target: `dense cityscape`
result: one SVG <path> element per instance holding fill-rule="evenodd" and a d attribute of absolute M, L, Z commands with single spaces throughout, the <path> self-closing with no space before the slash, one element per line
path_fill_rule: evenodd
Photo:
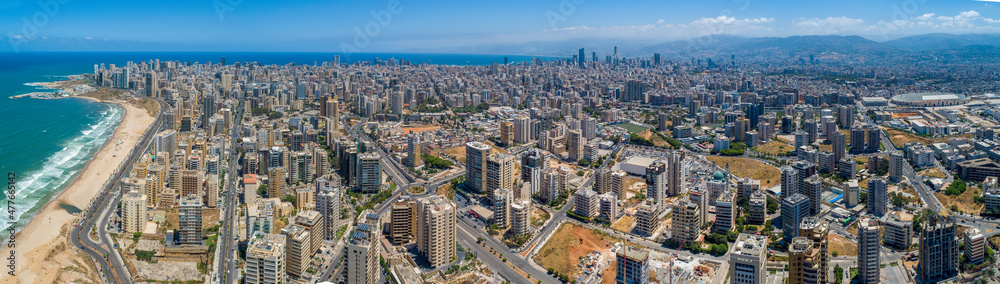
<path fill-rule="evenodd" d="M 918 69 L 875 64 L 844 64 L 844 58 L 806 55 L 794 60 L 771 60 L 733 55 L 720 58 L 621 57 L 617 52 L 601 56 L 581 49 L 566 57 L 467 66 L 422 64 L 391 58 L 341 64 L 339 55 L 311 64 L 266 65 L 253 62 L 190 62 L 150 60 L 119 65 L 98 63 L 92 72 L 60 83 L 63 95 L 133 103 L 155 118 L 113 177 L 73 224 L 71 245 L 91 257 L 97 269 L 89 280 L 116 283 L 193 282 L 207 283 L 996 283 L 996 246 L 1000 240 L 999 137 L 995 132 L 1000 113 L 995 63 L 935 62 Z"/>

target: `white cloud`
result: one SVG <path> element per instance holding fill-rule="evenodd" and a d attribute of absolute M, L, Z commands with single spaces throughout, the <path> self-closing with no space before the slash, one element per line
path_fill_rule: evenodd
<path fill-rule="evenodd" d="M 661 24 L 665 23 L 665 20 L 663 19 L 658 19 L 656 22 L 656 24 Z"/>
<path fill-rule="evenodd" d="M 933 19 L 933 17 L 937 14 L 933 13 L 927 13 L 915 18 L 914 19 L 922 21 L 925 21 Z"/>
<path fill-rule="evenodd" d="M 864 20 L 861 19 L 842 17 L 828 17 L 824 19 L 815 18 L 807 19 L 801 19 L 792 24 L 799 29 L 799 34 L 817 34 L 828 35 L 832 34 L 845 35 L 854 35 L 869 32 L 876 27 L 872 25 L 866 25 Z"/>

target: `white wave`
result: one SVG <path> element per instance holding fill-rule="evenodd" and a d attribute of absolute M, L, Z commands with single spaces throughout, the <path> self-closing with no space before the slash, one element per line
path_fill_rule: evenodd
<path fill-rule="evenodd" d="M 40 208 L 46 202 L 57 195 L 83 167 L 82 167 L 110 137 L 122 117 L 122 111 L 117 106 L 105 114 L 99 122 L 91 126 L 87 133 L 73 138 L 63 143 L 63 148 L 46 159 L 40 168 L 25 173 L 17 183 L 17 195 L 14 205 L 14 215 L 19 225 L 23 226 Z"/>

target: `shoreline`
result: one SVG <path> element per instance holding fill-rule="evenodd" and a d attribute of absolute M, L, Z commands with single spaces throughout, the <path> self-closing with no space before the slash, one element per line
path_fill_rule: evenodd
<path fill-rule="evenodd" d="M 63 275 L 77 279 L 97 277 L 90 260 L 77 249 L 68 247 L 68 231 L 78 219 L 80 213 L 71 214 L 64 208 L 63 204 L 85 210 L 89 207 L 91 200 L 99 194 L 107 180 L 137 144 L 140 137 L 152 124 L 155 118 L 144 110 L 125 101 L 103 101 L 92 97 L 78 96 L 69 96 L 63 98 L 81 98 L 95 102 L 117 104 L 126 112 L 112 134 L 73 179 L 65 189 L 48 200 L 24 226 L 14 235 L 16 263 L 16 277 L 5 275 L 0 282 L 9 283 L 43 282 L 48 283 L 64 282 Z M 5 245 L 2 254 L 11 255 L 11 248 Z M 77 269 L 68 271 L 63 268 L 74 267 Z"/>

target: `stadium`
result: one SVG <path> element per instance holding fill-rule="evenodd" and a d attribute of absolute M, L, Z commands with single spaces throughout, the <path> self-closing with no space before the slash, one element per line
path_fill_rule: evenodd
<path fill-rule="evenodd" d="M 959 94 L 932 92 L 928 92 L 924 93 L 911 93 L 899 95 L 892 97 L 892 103 L 900 106 L 923 107 L 940 107 L 960 105 L 967 103 L 969 100 L 966 96 Z"/>

